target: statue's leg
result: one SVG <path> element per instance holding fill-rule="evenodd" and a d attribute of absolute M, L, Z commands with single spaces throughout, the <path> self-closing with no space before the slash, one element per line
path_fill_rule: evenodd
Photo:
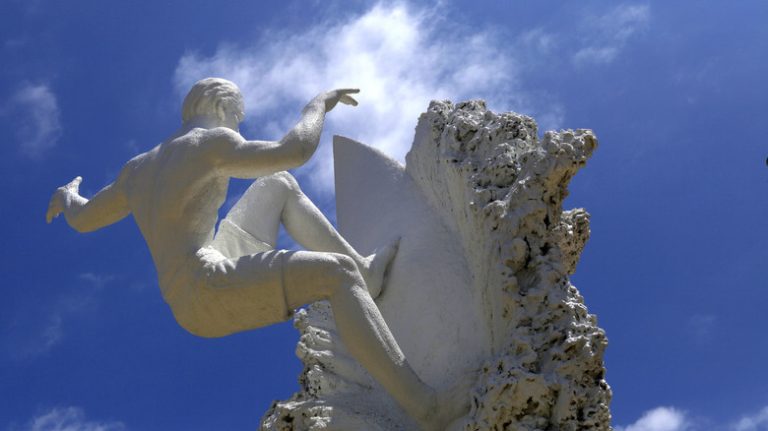
<path fill-rule="evenodd" d="M 445 425 L 467 409 L 466 384 L 458 385 L 456 389 L 436 394 L 434 390 L 422 382 L 409 365 L 365 286 L 371 274 L 377 271 L 380 284 L 384 269 L 394 255 L 395 247 L 391 246 L 373 257 L 363 258 L 343 239 L 314 204 L 302 193 L 294 178 L 287 173 L 280 173 L 257 180 L 226 217 L 261 241 L 269 242 L 269 234 L 276 234 L 281 219 L 290 235 L 303 246 L 317 252 L 289 252 L 284 255 L 282 276 L 285 299 L 289 310 L 320 300 L 329 300 L 341 338 L 352 356 L 391 394 L 406 411 L 427 429 L 444 429 Z M 258 298 L 261 281 L 272 278 L 262 273 L 263 264 L 250 263 L 259 255 L 241 257 L 235 261 L 238 284 Z M 232 308 L 249 302 L 234 294 Z M 367 269 L 369 277 L 363 277 Z"/>
<path fill-rule="evenodd" d="M 226 218 L 261 241 L 274 245 L 279 225 L 282 222 L 290 236 L 306 250 L 337 253 L 347 255 L 353 259 L 363 275 L 369 292 L 375 297 L 380 293 L 385 270 L 396 250 L 396 243 L 386 245 L 374 255 L 363 257 L 342 237 L 324 215 L 302 191 L 294 177 L 288 171 L 278 173 L 257 179 L 232 209 Z"/>
<path fill-rule="evenodd" d="M 194 264 L 179 273 L 178 288 L 166 298 L 178 323 L 188 331 L 198 336 L 215 338 L 258 328 L 285 321 L 291 318 L 293 308 L 288 307 L 285 294 L 283 275 L 283 263 L 288 252 L 283 250 L 271 250 L 227 260 L 217 249 L 200 249 L 199 254 L 203 253 L 199 268 Z"/>
<path fill-rule="evenodd" d="M 321 212 L 302 191 L 294 177 L 289 172 L 280 172 L 267 176 L 258 178 L 248 189 L 227 214 L 226 219 L 235 224 L 259 240 L 274 245 L 279 225 L 282 222 L 293 239 L 308 250 L 334 252 L 345 254 L 353 258 L 357 263 L 364 259 L 344 240 Z"/>
<path fill-rule="evenodd" d="M 274 246 L 276 243 L 278 231 L 286 198 L 283 176 L 288 174 L 284 172 L 274 174 L 256 179 L 229 211 L 225 218 L 260 241 L 265 242 Z"/>
<path fill-rule="evenodd" d="M 288 306 L 294 308 L 313 302 L 326 299 L 330 302 L 338 331 L 344 344 L 350 353 L 393 397 L 414 419 L 425 425 L 429 417 L 439 408 L 437 396 L 434 390 L 422 382 L 410 366 L 365 286 L 356 264 L 347 256 L 335 253 L 298 252 L 286 254 L 284 261 L 284 287 Z"/>

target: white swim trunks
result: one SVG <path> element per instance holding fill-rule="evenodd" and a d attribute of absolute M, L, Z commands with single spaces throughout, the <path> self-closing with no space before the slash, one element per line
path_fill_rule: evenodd
<path fill-rule="evenodd" d="M 225 219 L 221 223 L 212 245 L 197 250 L 196 257 L 177 277 L 173 294 L 166 297 L 179 324 L 193 334 L 206 337 L 218 337 L 246 330 L 253 329 L 284 321 L 291 317 L 292 311 L 288 309 L 284 289 L 283 261 L 286 250 L 274 250 L 272 246 L 251 236 L 234 224 Z"/>

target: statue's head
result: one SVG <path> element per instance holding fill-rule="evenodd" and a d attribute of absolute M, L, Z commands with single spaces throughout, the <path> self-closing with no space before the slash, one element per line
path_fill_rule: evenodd
<path fill-rule="evenodd" d="M 217 118 L 222 122 L 233 119 L 237 125 L 244 119 L 244 105 L 241 93 L 237 85 L 230 81 L 220 78 L 205 78 L 195 83 L 185 98 L 182 109 L 182 120 L 184 124 L 197 117 Z"/>

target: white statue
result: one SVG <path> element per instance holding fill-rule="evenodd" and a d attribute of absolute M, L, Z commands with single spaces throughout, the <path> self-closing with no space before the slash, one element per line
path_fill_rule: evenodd
<path fill-rule="evenodd" d="M 178 323 L 191 333 L 205 337 L 219 337 L 287 320 L 293 309 L 321 300 L 329 300 L 342 340 L 352 354 L 423 428 L 438 430 L 469 409 L 466 386 L 441 394 L 426 384 L 414 373 L 371 297 L 379 294 L 385 271 L 397 250 L 396 241 L 365 259 L 352 248 L 301 191 L 295 179 L 286 170 L 305 164 L 316 150 L 326 114 L 339 103 L 358 105 L 350 95 L 357 89 L 340 89 L 318 95 L 307 104 L 297 125 L 279 142 L 249 141 L 240 136 L 238 127 L 244 117 L 243 99 L 235 84 L 222 79 L 208 78 L 195 83 L 184 102 L 181 129 L 163 143 L 127 162 L 116 180 L 89 200 L 79 195 L 80 176 L 54 192 L 46 216 L 49 223 L 62 212 L 71 227 L 82 233 L 97 230 L 132 214 L 147 243 L 157 269 L 161 290 Z M 230 178 L 258 178 L 216 231 L 217 213 L 225 199 Z M 311 251 L 274 250 L 280 222 L 300 245 Z"/>
<path fill-rule="evenodd" d="M 607 338 L 570 280 L 590 232 L 588 214 L 584 209 L 562 210 L 569 181 L 585 164 L 598 144 L 593 132 L 583 129 L 539 133 L 533 118 L 511 112 L 493 113 L 481 99 L 463 102 L 433 101 L 419 117 L 412 144 L 404 165 L 376 149 L 344 137 L 334 136 L 334 156 L 337 228 L 357 251 L 367 254 L 393 236 L 399 237 L 397 256 L 387 271 L 386 290 L 375 303 L 416 374 L 433 389 L 450 388 L 467 373 L 473 376 L 470 411 L 453 421 L 445 431 L 535 430 L 610 430 L 610 388 L 606 382 L 603 358 Z M 359 366 L 341 340 L 327 304 L 320 302 L 296 314 L 295 324 L 302 334 L 295 350 L 304 364 L 298 393 L 274 405 L 264 414 L 260 431 L 321 430 L 413 431 L 418 428 L 390 398 L 372 376 Z"/>

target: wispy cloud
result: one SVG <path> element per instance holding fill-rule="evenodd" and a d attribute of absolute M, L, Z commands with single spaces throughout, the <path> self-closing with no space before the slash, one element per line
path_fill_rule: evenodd
<path fill-rule="evenodd" d="M 768 431 L 768 405 L 755 414 L 744 416 L 735 424 L 734 429 L 736 431 Z"/>
<path fill-rule="evenodd" d="M 66 323 L 98 307 L 99 301 L 99 291 L 117 277 L 111 275 L 86 272 L 78 275 L 78 279 L 82 281 L 78 289 L 43 302 L 19 308 L 18 313 L 8 327 L 8 345 L 6 346 L 9 356 L 18 360 L 28 359 L 46 354 L 66 339 Z"/>
<path fill-rule="evenodd" d="M 11 427 L 10 431 L 121 431 L 127 428 L 122 422 L 116 421 L 95 421 L 87 418 L 82 408 L 69 406 L 71 407 L 56 407 L 31 419 L 24 427 Z"/>
<path fill-rule="evenodd" d="M 30 339 L 31 343 L 27 344 L 27 350 L 16 352 L 24 355 L 35 356 L 47 352 L 62 340 L 64 335 L 62 327 L 63 319 L 63 313 L 60 311 L 48 315 L 36 340 L 34 337 Z"/>
<path fill-rule="evenodd" d="M 115 279 L 115 275 L 103 274 L 99 274 L 91 272 L 80 273 L 79 278 L 82 280 L 87 282 L 97 289 L 101 289 L 110 282 Z"/>
<path fill-rule="evenodd" d="M 83 295 L 69 295 L 65 297 L 61 297 L 49 304 L 38 304 L 32 309 L 27 308 L 23 313 L 20 309 L 19 313 L 8 328 L 8 344 L 6 348 L 10 357 L 18 360 L 22 360 L 40 356 L 49 352 L 65 339 L 65 330 L 66 322 L 75 316 L 80 315 L 92 307 L 95 303 L 91 297 Z"/>
<path fill-rule="evenodd" d="M 3 44 L 3 48 L 10 50 L 15 50 L 25 46 L 28 42 L 27 39 L 23 38 L 11 38 L 13 39 L 8 39 L 4 41 L 3 40 L 2 46 Z"/>
<path fill-rule="evenodd" d="M 624 48 L 631 37 L 647 27 L 650 19 L 650 9 L 648 5 L 632 5 L 624 4 L 616 7 L 610 11 L 602 15 L 593 16 L 585 21 L 586 30 L 583 39 L 584 46 L 573 54 L 572 60 L 576 66 L 582 66 L 591 63 L 603 64 L 612 62 Z"/>
<path fill-rule="evenodd" d="M 672 407 L 658 407 L 644 413 L 637 421 L 632 424 L 625 426 L 620 426 L 616 427 L 616 431 L 683 431 L 689 429 L 689 422 L 684 412 Z"/>
<path fill-rule="evenodd" d="M 742 415 L 738 420 L 726 422 L 722 420 L 716 420 L 704 417 L 693 417 L 684 411 L 674 407 L 662 406 L 647 411 L 635 422 L 626 426 L 616 426 L 615 431 L 706 431 L 717 430 L 740 431 L 768 431 L 768 405 L 755 413 Z"/>
<path fill-rule="evenodd" d="M 246 97 L 247 123 L 262 124 L 262 138 L 279 138 L 294 122 L 301 107 L 320 90 L 342 87 L 360 87 L 359 106 L 355 108 L 343 106 L 329 115 L 326 130 L 351 137 L 378 148 L 401 161 L 410 147 L 417 118 L 432 99 L 448 98 L 455 101 L 471 98 L 485 98 L 494 109 L 513 109 L 529 113 L 536 110 L 532 98 L 519 81 L 520 65 L 509 46 L 513 41 L 501 44 L 491 29 L 462 32 L 444 22 L 436 11 L 403 4 L 380 3 L 358 16 L 330 25 L 320 24 L 300 34 L 289 35 L 268 33 L 252 47 L 221 46 L 211 57 L 192 52 L 182 56 L 176 69 L 175 84 L 180 95 L 185 94 L 194 82 L 207 76 L 221 76 L 237 82 Z M 332 187 L 331 146 L 325 143 L 307 169 L 299 172 L 300 176 L 308 176 L 314 187 L 327 191 Z M 547 45 L 546 34 L 527 36 L 528 43 Z M 548 105 L 545 110 L 550 120 L 558 119 L 563 113 Z"/>
<path fill-rule="evenodd" d="M 132 154 L 138 154 L 141 152 L 141 148 L 139 147 L 138 142 L 134 139 L 130 139 L 124 143 L 124 147 Z"/>
<path fill-rule="evenodd" d="M 542 28 L 535 28 L 524 33 L 520 36 L 519 41 L 522 47 L 536 51 L 540 55 L 544 55 L 549 53 L 556 47 L 557 43 L 556 36 L 553 34 L 548 32 Z"/>
<path fill-rule="evenodd" d="M 15 122 L 16 136 L 21 154 L 30 158 L 40 158 L 47 151 L 56 146 L 62 132 L 60 113 L 56 96 L 47 84 L 31 84 L 27 83 L 20 86 L 10 99 L 8 103 L 3 110 L 4 115 L 12 115 Z"/>
<path fill-rule="evenodd" d="M 694 340 L 698 342 L 703 343 L 710 341 L 717 322 L 716 316 L 708 314 L 697 314 L 690 317 L 687 323 L 687 328 L 689 332 L 693 337 Z"/>

